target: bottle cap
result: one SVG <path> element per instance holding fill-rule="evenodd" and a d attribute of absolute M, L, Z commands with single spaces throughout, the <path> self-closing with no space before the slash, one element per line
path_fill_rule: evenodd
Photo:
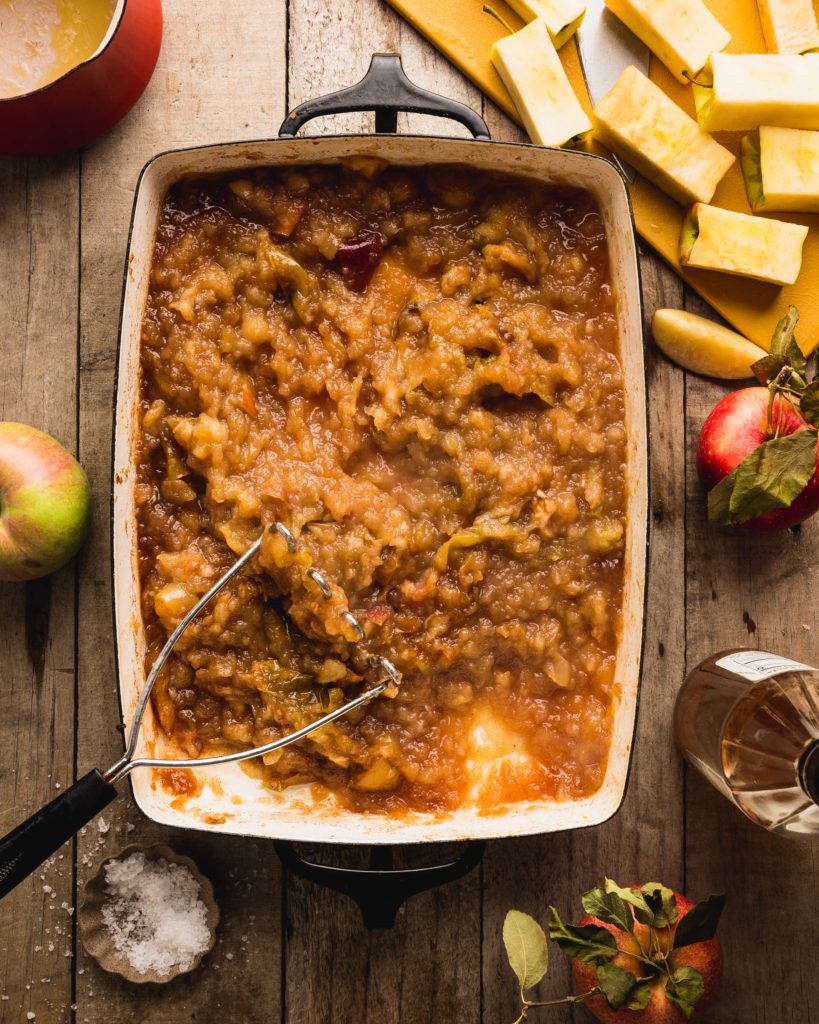
<path fill-rule="evenodd" d="M 814 741 L 804 752 L 800 760 L 799 772 L 801 785 L 807 794 L 815 803 L 819 804 L 819 741 Z"/>

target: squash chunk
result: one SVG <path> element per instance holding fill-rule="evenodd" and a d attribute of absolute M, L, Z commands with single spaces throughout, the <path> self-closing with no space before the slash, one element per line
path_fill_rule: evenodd
<path fill-rule="evenodd" d="M 711 53 L 723 50 L 731 40 L 731 36 L 701 0 L 609 0 L 605 0 L 606 5 L 665 65 L 677 80 L 685 84 L 701 72 Z"/>
<path fill-rule="evenodd" d="M 736 54 L 714 53 L 693 86 L 698 120 L 701 127 L 708 131 L 753 129 L 763 125 L 810 129 L 819 129 L 819 54 Z"/>
<path fill-rule="evenodd" d="M 801 269 L 802 247 L 808 232 L 807 227 L 771 219 L 760 218 L 699 203 L 692 206 L 683 224 L 680 241 L 680 262 L 682 266 L 718 271 L 782 285 L 795 283 Z"/>
<path fill-rule="evenodd" d="M 507 0 L 510 7 L 527 23 L 538 18 L 544 22 L 554 45 L 558 50 L 575 33 L 582 22 L 586 9 L 584 0 Z"/>
<path fill-rule="evenodd" d="M 574 92 L 544 22 L 537 18 L 520 30 L 496 42 L 491 49 L 491 60 L 511 95 L 532 142 L 546 146 L 559 146 L 591 129 L 591 125 Z"/>
<path fill-rule="evenodd" d="M 782 54 L 793 53 L 798 54 L 819 48 L 819 27 L 811 0 L 756 0 L 766 45 L 769 52 Z"/>
<path fill-rule="evenodd" d="M 593 120 L 596 135 L 605 145 L 634 166 L 644 176 L 681 203 L 688 204 L 694 201 L 710 202 L 719 182 L 734 162 L 734 156 L 705 132 L 657 86 L 634 67 L 627 67 L 616 84 L 594 109 Z"/>
<path fill-rule="evenodd" d="M 759 131 L 743 138 L 741 162 L 749 204 L 754 212 L 764 211 L 819 212 L 819 132 L 768 126 L 761 126 Z"/>

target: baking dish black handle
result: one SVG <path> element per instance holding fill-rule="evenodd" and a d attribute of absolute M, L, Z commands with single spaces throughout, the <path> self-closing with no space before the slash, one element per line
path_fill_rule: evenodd
<path fill-rule="evenodd" d="M 320 864 L 302 857 L 290 842 L 276 841 L 275 848 L 285 868 L 299 877 L 347 895 L 356 903 L 361 911 L 365 927 L 388 929 L 394 927 L 397 911 L 412 896 L 462 878 L 470 872 L 480 863 L 485 847 L 485 842 L 471 842 L 460 856 L 453 861 L 444 864 L 418 868 L 400 869 L 393 868 L 392 847 L 379 845 L 370 849 L 370 868 L 352 869 Z"/>
<path fill-rule="evenodd" d="M 6 895 L 34 871 L 66 841 L 74 835 L 117 796 L 116 788 L 94 769 L 0 840 L 0 899 Z"/>
<path fill-rule="evenodd" d="M 348 88 L 304 102 L 290 112 L 279 129 L 279 136 L 294 136 L 303 125 L 316 117 L 356 111 L 375 111 L 375 133 L 380 134 L 394 134 L 397 130 L 397 115 L 399 111 L 440 116 L 454 120 L 465 126 L 476 139 L 488 140 L 490 136 L 486 123 L 477 113 L 464 104 L 418 87 L 406 76 L 399 54 L 374 54 L 368 71 L 358 83 Z"/>

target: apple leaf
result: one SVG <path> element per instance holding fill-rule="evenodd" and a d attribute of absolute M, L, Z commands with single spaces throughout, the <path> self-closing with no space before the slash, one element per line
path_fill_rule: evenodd
<path fill-rule="evenodd" d="M 799 496 L 814 474 L 817 466 L 817 433 L 812 430 L 805 430 L 764 442 L 746 456 L 735 469 L 720 481 L 708 494 L 708 517 L 711 522 L 727 525 L 745 522 L 773 509 L 788 507 Z"/>
<path fill-rule="evenodd" d="M 800 408 L 803 416 L 814 426 L 819 427 L 819 381 L 816 380 L 806 385 L 802 393 L 800 399 Z"/>
<path fill-rule="evenodd" d="M 676 921 L 678 914 L 676 901 L 673 891 L 659 883 L 652 882 L 642 886 L 641 890 L 653 915 L 652 925 L 657 928 L 664 928 Z"/>
<path fill-rule="evenodd" d="M 607 923 L 614 925 L 621 930 L 633 934 L 634 926 L 634 917 L 628 904 L 617 892 L 608 892 L 602 888 L 595 888 L 582 895 L 581 902 L 584 910 L 589 914 Z"/>
<path fill-rule="evenodd" d="M 761 384 L 766 386 L 777 377 L 786 364 L 783 357 L 776 355 L 768 354 L 756 361 L 751 365 L 751 369 L 754 375 Z"/>
<path fill-rule="evenodd" d="M 596 972 L 597 983 L 610 1007 L 615 1010 L 622 1008 L 628 1001 L 631 994 L 639 983 L 639 979 L 631 972 L 624 969 L 613 963 L 604 963 L 597 967 Z"/>
<path fill-rule="evenodd" d="M 657 983 L 652 979 L 641 981 L 634 987 L 630 993 L 627 1005 L 629 1009 L 636 1010 L 641 1010 L 646 1008 L 651 1000 L 654 986 Z"/>
<path fill-rule="evenodd" d="M 666 985 L 666 994 L 669 1000 L 679 1008 L 689 1021 L 692 1015 L 704 993 L 704 982 L 701 974 L 693 968 L 685 966 L 679 968 L 672 973 Z"/>
<path fill-rule="evenodd" d="M 605 887 L 607 892 L 616 894 L 634 908 L 634 915 L 639 923 L 650 925 L 653 921 L 653 914 L 647 903 L 643 894 L 640 890 L 621 887 L 611 879 L 605 878 Z"/>
<path fill-rule="evenodd" d="M 503 940 L 510 965 L 520 984 L 522 994 L 527 990 L 535 986 L 546 974 L 548 967 L 548 947 L 545 933 L 539 924 L 529 915 L 516 910 L 510 910 L 505 917 L 503 928 Z"/>
<path fill-rule="evenodd" d="M 680 920 L 676 930 L 673 948 L 675 949 L 712 939 L 716 933 L 719 920 L 724 908 L 726 900 L 725 895 L 712 895 L 697 904 Z"/>
<path fill-rule="evenodd" d="M 806 370 L 807 361 L 795 339 L 794 332 L 799 319 L 799 314 L 797 309 L 794 305 L 790 305 L 787 314 L 778 323 L 773 333 L 770 350 L 772 355 L 781 357 L 786 365 L 792 367 L 800 376 L 804 377 Z"/>
<path fill-rule="evenodd" d="M 564 925 L 555 907 L 550 907 L 549 937 L 558 944 L 561 949 L 568 957 L 578 959 L 588 964 L 598 965 L 612 960 L 619 950 L 613 936 L 607 929 L 592 925 L 580 926 Z"/>

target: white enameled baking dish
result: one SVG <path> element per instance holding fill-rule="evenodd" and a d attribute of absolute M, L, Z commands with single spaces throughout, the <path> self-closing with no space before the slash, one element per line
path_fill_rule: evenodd
<path fill-rule="evenodd" d="M 624 375 L 628 434 L 626 578 L 622 633 L 616 667 L 617 698 L 612 746 L 604 784 L 593 797 L 572 803 L 536 802 L 514 804 L 503 814 L 482 815 L 472 808 L 442 816 L 420 815 L 400 819 L 354 813 L 334 807 L 331 800 L 313 802 L 308 786 L 272 793 L 237 766 L 195 769 L 202 786 L 199 793 L 179 801 L 158 783 L 153 770 L 138 769 L 131 777 L 136 803 L 149 818 L 170 825 L 222 832 L 314 842 L 389 844 L 516 836 L 584 827 L 602 823 L 616 812 L 625 794 L 636 717 L 643 631 L 648 501 L 646 405 L 639 270 L 629 199 L 624 181 L 613 165 L 602 158 L 574 151 L 477 140 L 410 135 L 376 134 L 273 139 L 172 151 L 158 155 L 144 167 L 136 188 L 122 308 L 114 436 L 113 565 L 118 676 L 124 720 L 129 727 L 145 677 L 134 506 L 135 475 L 133 453 L 140 388 L 139 347 L 156 229 L 165 192 L 179 178 L 274 166 L 336 161 L 352 155 L 372 155 L 400 165 L 459 164 L 531 177 L 543 182 L 586 188 L 597 200 L 607 233 L 618 315 L 620 350 Z M 288 117 L 282 131 L 292 133 L 309 117 L 351 109 L 377 109 L 378 132 L 395 132 L 395 109 L 440 113 L 468 123 L 474 134 L 483 135 L 480 118 L 468 109 L 417 89 L 404 77 L 396 58 L 377 57 L 360 86 L 304 105 Z M 139 753 L 165 751 L 164 738 L 149 709 Z"/>

